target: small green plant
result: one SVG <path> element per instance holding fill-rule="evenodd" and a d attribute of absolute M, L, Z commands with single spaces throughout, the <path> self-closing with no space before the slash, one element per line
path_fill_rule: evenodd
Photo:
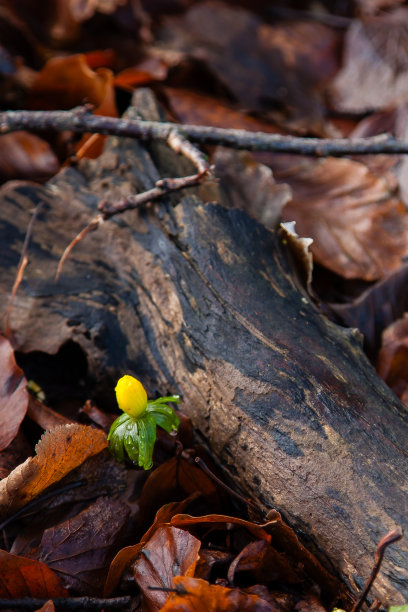
<path fill-rule="evenodd" d="M 126 375 L 119 379 L 115 389 L 117 400 L 119 407 L 124 413 L 113 422 L 108 435 L 109 446 L 114 457 L 119 461 L 124 461 L 126 452 L 132 461 L 145 469 L 150 469 L 153 463 L 152 458 L 154 446 L 156 439 L 156 430 L 157 424 L 169 433 L 177 430 L 180 421 L 174 410 L 166 404 L 169 402 L 176 403 L 180 402 L 179 396 L 160 397 L 154 400 L 148 400 L 146 392 L 141 382 L 132 376 Z"/>

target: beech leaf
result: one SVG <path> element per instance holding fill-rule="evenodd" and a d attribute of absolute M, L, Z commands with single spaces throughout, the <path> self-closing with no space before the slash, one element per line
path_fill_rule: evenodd
<path fill-rule="evenodd" d="M 152 590 L 148 587 L 174 588 L 173 580 L 175 576 L 183 575 L 192 576 L 198 559 L 198 554 L 201 544 L 199 540 L 184 530 L 169 526 L 163 526 L 158 529 L 143 549 L 132 567 L 133 573 L 136 581 L 150 610 L 160 610 L 165 603 L 168 596 L 166 591 Z"/>
<path fill-rule="evenodd" d="M 13 598 L 13 599 L 26 597 L 43 598 L 47 598 L 62 597 L 67 595 L 67 591 L 63 588 L 59 578 L 49 567 L 42 562 L 15 555 L 0 549 L 0 563 L 1 567 L 0 578 L 0 598 Z"/>
<path fill-rule="evenodd" d="M 90 427 L 76 424 L 70 424 L 57 427 L 44 433 L 36 447 L 37 456 L 29 458 L 22 464 L 13 470 L 8 477 L 0 481 L 0 520 L 4 518 L 29 502 L 51 485 L 57 482 L 71 471 L 83 463 L 87 458 L 100 452 L 108 445 L 105 432 Z"/>

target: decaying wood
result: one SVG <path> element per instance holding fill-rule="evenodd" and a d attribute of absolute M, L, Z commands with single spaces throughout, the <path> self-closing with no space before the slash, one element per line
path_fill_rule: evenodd
<path fill-rule="evenodd" d="M 106 224 L 74 249 L 57 284 L 53 281 L 59 257 L 71 238 L 88 222 L 100 199 L 114 200 L 151 187 L 162 176 L 187 174 L 192 168 L 162 144 L 153 144 L 148 152 L 138 142 L 113 137 L 99 160 L 82 162 L 78 168 L 67 168 L 45 186 L 19 182 L 5 185 L 1 191 L 1 301 L 5 312 L 31 211 L 37 202 L 45 202 L 35 222 L 28 252 L 30 262 L 15 301 L 11 324 L 19 350 L 56 352 L 63 341 L 71 338 L 86 351 L 92 373 L 99 377 L 131 371 L 141 378 L 152 393 L 180 392 L 183 410 L 191 417 L 198 434 L 205 439 L 230 477 L 265 508 L 277 507 L 299 534 L 312 541 L 323 560 L 340 574 L 355 594 L 370 573 L 377 543 L 386 532 L 407 525 L 408 412 L 379 378 L 362 352 L 358 334 L 337 327 L 319 313 L 297 283 L 288 245 L 275 233 L 267 231 L 241 211 L 226 209 L 217 204 L 204 204 L 200 199 L 220 197 L 213 185 L 212 196 L 204 195 L 204 187 L 180 193 L 144 212 L 130 211 Z M 408 547 L 406 538 L 390 549 L 371 595 L 397 603 L 408 601 Z M 148 94 L 139 92 L 139 109 L 155 120 Z"/>

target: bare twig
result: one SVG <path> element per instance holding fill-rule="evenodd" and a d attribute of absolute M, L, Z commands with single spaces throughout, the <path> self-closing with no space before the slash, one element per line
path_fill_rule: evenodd
<path fill-rule="evenodd" d="M 48 601 L 52 600 L 57 610 L 94 610 L 99 612 L 101 610 L 126 610 L 131 602 L 131 596 L 122 596 L 124 597 L 106 598 L 99 598 L 87 597 L 42 599 L 38 598 L 10 599 L 0 599 L 0 609 L 7 608 L 14 610 L 20 609 L 23 610 L 35 610 L 41 607 Z"/>
<path fill-rule="evenodd" d="M 32 231 L 33 226 L 35 219 L 43 206 L 41 201 L 35 208 L 28 225 L 23 245 L 19 263 L 17 267 L 16 276 L 9 302 L 6 319 L 6 337 L 9 338 L 11 333 L 10 324 L 10 320 L 14 302 L 14 300 L 23 277 L 25 269 L 28 263 L 27 250 Z"/>
<path fill-rule="evenodd" d="M 142 140 L 167 140 L 171 133 L 175 130 L 189 140 L 197 144 L 221 145 L 232 148 L 256 151 L 266 151 L 306 155 L 319 157 L 330 156 L 377 154 L 408 154 L 408 141 L 398 140 L 388 134 L 384 134 L 368 138 L 349 138 L 329 139 L 306 138 L 242 130 L 159 122 L 106 117 L 93 115 L 89 106 L 82 106 L 69 111 L 8 111 L 0 113 L 0 133 L 6 133 L 18 130 L 46 130 L 100 133 L 134 138 Z"/>
<path fill-rule="evenodd" d="M 82 229 L 66 248 L 59 262 L 56 275 L 56 281 L 58 280 L 64 263 L 74 247 L 90 232 L 96 230 L 103 222 L 111 217 L 129 210 L 137 208 L 172 192 L 196 185 L 202 181 L 210 172 L 210 166 L 203 153 L 173 129 L 168 136 L 167 143 L 175 152 L 183 155 L 191 161 L 197 169 L 197 173 L 189 176 L 174 178 L 165 178 L 157 181 L 154 188 L 135 195 L 130 195 L 114 203 L 111 203 L 105 200 L 99 202 L 98 207 L 100 213 L 93 218 L 86 227 Z"/>
<path fill-rule="evenodd" d="M 402 533 L 397 529 L 386 534 L 380 541 L 377 547 L 374 560 L 374 565 L 370 575 L 366 582 L 362 591 L 358 599 L 350 612 L 359 612 L 371 588 L 373 583 L 379 572 L 386 548 L 390 545 L 396 542 L 402 538 Z"/>

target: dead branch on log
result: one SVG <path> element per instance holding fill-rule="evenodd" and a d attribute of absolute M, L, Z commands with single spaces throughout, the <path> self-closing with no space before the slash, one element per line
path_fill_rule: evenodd
<path fill-rule="evenodd" d="M 59 262 L 55 279 L 57 281 L 62 270 L 63 265 L 75 246 L 83 240 L 87 234 L 98 229 L 99 226 L 106 220 L 116 215 L 132 209 L 138 208 L 171 192 L 198 185 L 211 171 L 210 166 L 203 153 L 190 142 L 184 138 L 177 131 L 172 130 L 168 136 L 167 143 L 174 152 L 183 155 L 193 163 L 197 169 L 197 173 L 192 175 L 182 177 L 161 179 L 157 181 L 154 188 L 135 195 L 131 195 L 122 198 L 115 203 L 111 203 L 105 200 L 100 201 L 98 205 L 99 214 L 94 217 L 75 237 L 66 248 Z"/>
<path fill-rule="evenodd" d="M 389 133 L 367 138 L 346 138 L 330 139 L 306 138 L 234 129 L 229 129 L 154 121 L 132 120 L 92 115 L 89 106 L 82 106 L 69 111 L 8 111 L 0 113 L 0 135 L 19 130 L 38 130 L 71 131 L 80 133 L 89 132 L 133 138 L 145 141 L 154 140 L 167 140 L 172 132 L 176 131 L 192 142 L 203 145 L 220 145 L 231 148 L 255 151 L 266 151 L 322 157 L 329 156 L 387 154 L 408 154 L 408 142 L 394 138 Z"/>

